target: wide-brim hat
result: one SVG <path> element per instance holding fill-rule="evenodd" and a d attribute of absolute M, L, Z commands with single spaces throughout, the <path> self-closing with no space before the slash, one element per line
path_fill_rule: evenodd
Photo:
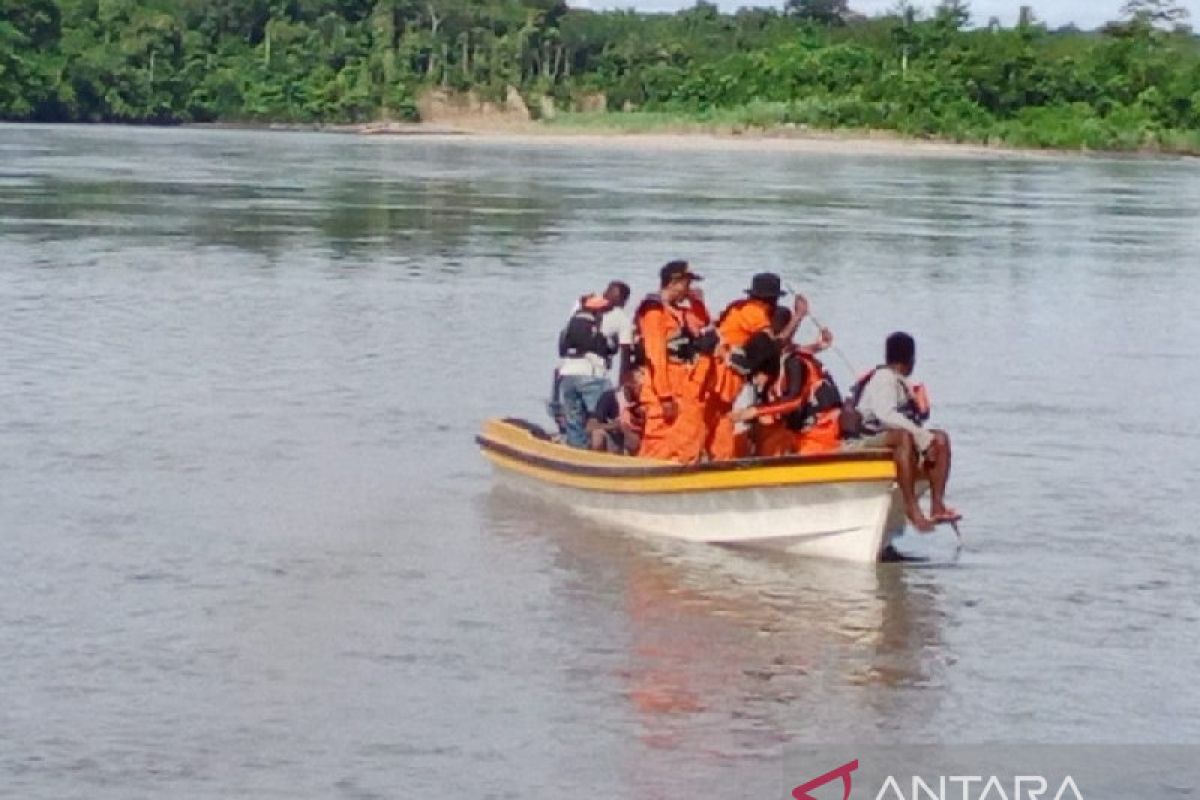
<path fill-rule="evenodd" d="M 755 299 L 775 300 L 788 294 L 782 287 L 779 275 L 772 273 L 760 273 L 753 276 L 750 289 L 745 290 L 746 294 Z"/>

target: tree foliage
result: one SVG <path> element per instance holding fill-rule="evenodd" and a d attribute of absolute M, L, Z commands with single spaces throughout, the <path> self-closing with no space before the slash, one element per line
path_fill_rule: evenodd
<path fill-rule="evenodd" d="M 561 0 L 0 0 L 0 119 L 165 122 L 219 120 L 339 121 L 414 118 L 416 93 L 427 86 L 474 90 L 484 96 L 501 97 L 509 85 L 567 103 L 585 93 L 603 92 L 610 110 L 631 108 L 702 119 L 725 114 L 752 124 L 882 128 L 918 135 L 1060 147 L 1200 147 L 1200 49 L 1172 0 L 1128 0 L 1123 19 L 1098 32 L 1047 31 L 1029 11 L 1015 28 L 970 28 L 970 7 L 961 0 L 944 0 L 921 8 L 902 0 L 887 14 L 869 19 L 853 13 L 844 0 L 789 0 L 784 11 L 749 7 L 727 15 L 707 1 L 671 15 L 571 9 Z"/>
<path fill-rule="evenodd" d="M 851 13 L 847 0 L 787 0 L 785 7 L 788 13 L 799 19 L 806 20 L 821 25 L 844 25 L 850 17 Z"/>

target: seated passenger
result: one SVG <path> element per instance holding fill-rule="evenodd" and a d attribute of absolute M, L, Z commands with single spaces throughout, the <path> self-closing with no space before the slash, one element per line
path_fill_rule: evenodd
<path fill-rule="evenodd" d="M 944 431 L 927 429 L 922 425 L 928 418 L 928 405 L 922 388 L 911 385 L 908 379 L 915 365 L 915 341 L 907 333 L 897 332 L 886 338 L 885 364 L 875 369 L 856 384 L 853 393 L 855 406 L 862 417 L 862 428 L 867 437 L 863 444 L 885 446 L 893 449 L 898 481 L 908 518 L 916 529 L 923 533 L 931 532 L 937 523 L 953 523 L 962 516 L 945 504 L 944 497 L 951 466 L 951 440 Z M 931 492 L 930 515 L 925 517 L 916 499 L 915 483 L 920 474 L 928 477 Z"/>
<path fill-rule="evenodd" d="M 618 388 L 609 390 L 601 396 L 595 412 L 587 422 L 591 450 L 626 455 L 635 455 L 640 445 L 641 412 L 638 396 L 639 388 L 632 379 Z"/>
<path fill-rule="evenodd" d="M 827 329 L 822 329 L 819 338 L 810 344 L 801 346 L 794 345 L 791 336 L 794 331 L 792 311 L 778 306 L 773 312 L 772 331 L 779 338 L 780 358 L 777 370 L 759 393 L 759 403 L 735 413 L 734 420 L 756 423 L 753 438 L 756 456 L 772 456 L 827 453 L 837 449 L 840 444 L 841 395 L 832 377 L 814 354 L 829 347 L 832 342 L 832 333 Z"/>
<path fill-rule="evenodd" d="M 550 410 L 553 417 L 556 411 L 562 418 L 562 428 L 566 444 L 585 449 L 589 444 L 586 424 L 601 396 L 612 387 L 607 375 L 615 355 L 620 357 L 619 373 L 623 380 L 627 376 L 633 336 L 632 322 L 623 310 L 631 291 L 626 284 L 614 280 L 602 295 L 588 295 L 580 298 L 559 338 L 559 353 L 562 359 L 557 372 L 556 391 L 557 407 Z"/>

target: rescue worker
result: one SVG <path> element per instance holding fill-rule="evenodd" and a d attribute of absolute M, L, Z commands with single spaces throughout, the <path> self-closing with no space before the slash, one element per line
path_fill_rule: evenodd
<path fill-rule="evenodd" d="M 711 459 L 722 460 L 748 455 L 737 446 L 734 422 L 731 416 L 734 404 L 752 373 L 744 359 L 744 348 L 755 334 L 765 331 L 770 333 L 772 316 L 780 298 L 788 294 L 782 289 L 780 276 L 773 273 L 760 273 L 753 276 L 750 288 L 745 292 L 747 297 L 729 304 L 716 323 L 721 343 L 712 377 L 706 388 L 705 420 L 706 434 L 706 449 Z M 797 315 L 786 331 L 789 337 L 807 311 L 807 304 L 801 306 L 802 298 L 797 296 Z"/>
<path fill-rule="evenodd" d="M 818 340 L 798 347 L 787 334 L 794 316 L 787 308 L 777 307 L 773 312 L 772 331 L 778 337 L 780 356 L 778 367 L 769 375 L 755 376 L 755 382 L 760 385 L 760 403 L 733 413 L 734 421 L 755 422 L 753 439 L 755 455 L 767 457 L 794 454 L 816 454 L 832 452 L 840 446 L 841 395 L 832 377 L 814 355 L 832 345 L 832 332 L 822 327 Z"/>
<path fill-rule="evenodd" d="M 731 348 L 743 347 L 752 335 L 760 331 L 771 328 L 772 313 L 780 298 L 788 293 L 782 289 L 780 276 L 773 273 L 760 273 L 753 276 L 750 288 L 744 291 L 747 297 L 733 302 L 723 311 L 717 323 L 723 346 Z"/>
<path fill-rule="evenodd" d="M 557 371 L 556 386 L 557 411 L 562 417 L 562 428 L 567 445 L 582 448 L 590 446 L 586 427 L 588 418 L 594 414 L 601 396 L 613 387 L 607 376 L 614 357 L 619 357 L 619 374 L 624 381 L 629 374 L 633 336 L 632 324 L 624 310 L 630 294 L 628 284 L 613 280 L 602 295 L 586 295 L 579 300 L 559 338 L 559 353 L 561 361 Z"/>
<path fill-rule="evenodd" d="M 641 394 L 645 423 L 638 456 L 690 463 L 698 461 L 702 450 L 704 435 L 700 388 L 695 379 L 694 372 L 700 352 L 714 350 L 716 345 L 715 331 L 697 337 L 687 322 L 692 283 L 703 279 L 691 271 L 688 262 L 678 259 L 667 264 L 660 270 L 660 292 L 645 297 L 635 315 L 635 326 L 640 345 L 640 364 L 645 373 Z"/>
<path fill-rule="evenodd" d="M 962 515 L 945 504 L 944 498 L 951 466 L 951 440 L 944 431 L 926 429 L 923 424 L 928 418 L 928 402 L 923 391 L 908 382 L 916 363 L 915 340 L 905 332 L 895 332 L 885 342 L 885 363 L 873 370 L 856 384 L 853 393 L 854 405 L 861 414 L 866 446 L 889 446 L 894 452 L 898 483 L 909 520 L 920 533 L 932 532 L 936 524 L 957 522 Z M 918 477 L 923 475 L 929 479 L 931 496 L 929 517 L 923 513 L 917 501 L 915 484 Z"/>

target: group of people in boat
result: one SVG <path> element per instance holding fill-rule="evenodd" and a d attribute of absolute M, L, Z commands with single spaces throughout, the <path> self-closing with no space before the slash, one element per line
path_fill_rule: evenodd
<path fill-rule="evenodd" d="M 939 522 L 956 522 L 961 516 L 945 504 L 944 496 L 951 465 L 951 442 L 946 432 L 925 427 L 930 408 L 923 387 L 910 382 L 916 355 L 914 338 L 900 331 L 887 337 L 883 363 L 859 379 L 845 398 L 817 355 L 833 344 L 832 331 L 822 327 L 814 341 L 797 345 L 795 335 L 808 313 L 807 299 L 796 293 L 789 307 L 781 300 L 788 295 L 777 273 L 754 274 L 746 293 L 713 318 L 697 285 L 703 280 L 683 259 L 662 266 L 658 290 L 642 299 L 631 316 L 626 310 L 632 292 L 627 284 L 614 280 L 602 293 L 580 297 L 559 337 L 559 361 L 550 406 L 563 441 L 570 446 L 689 464 L 750 457 L 829 454 L 844 448 L 886 447 L 892 450 L 908 517 L 916 529 L 927 533 Z M 928 478 L 931 498 L 928 515 L 916 503 L 917 479 Z M 615 363 L 617 382 L 608 378 Z"/>

